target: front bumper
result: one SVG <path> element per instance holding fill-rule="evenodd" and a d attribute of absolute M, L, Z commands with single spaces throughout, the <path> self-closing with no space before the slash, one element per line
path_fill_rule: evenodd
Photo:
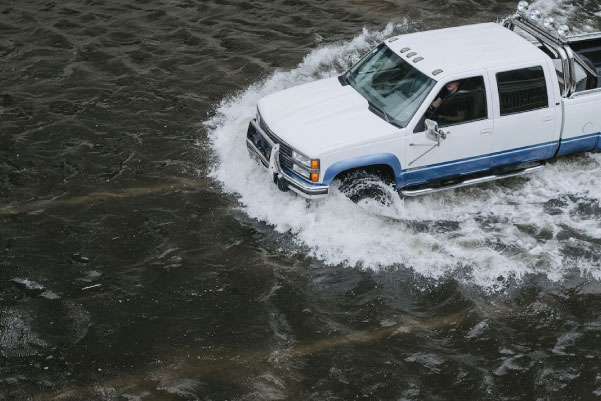
<path fill-rule="evenodd" d="M 274 182 L 282 192 L 288 191 L 289 189 L 306 198 L 310 199 L 314 199 L 326 196 L 329 191 L 329 186 L 318 184 L 313 184 L 295 176 L 294 174 L 283 169 L 280 164 L 280 145 L 274 142 L 253 119 L 249 125 L 246 143 L 250 157 L 256 160 L 268 170 L 272 177 Z M 259 134 L 261 141 L 253 141 L 254 133 Z M 265 143 L 267 147 L 263 146 Z"/>

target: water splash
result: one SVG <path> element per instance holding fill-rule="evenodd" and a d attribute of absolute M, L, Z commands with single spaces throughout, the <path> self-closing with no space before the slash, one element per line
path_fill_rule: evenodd
<path fill-rule="evenodd" d="M 211 146 L 217 158 L 210 175 L 222 185 L 224 191 L 237 195 L 242 209 L 251 217 L 269 224 L 279 233 L 291 233 L 300 249 L 309 249 L 310 255 L 327 263 L 374 269 L 395 267 L 411 269 L 427 278 L 453 277 L 491 290 L 503 288 L 508 282 L 521 279 L 527 274 L 539 274 L 556 281 L 575 274 L 601 280 L 601 262 L 596 250 L 601 240 L 599 217 L 601 213 L 601 156 L 597 154 L 582 155 L 553 162 L 542 172 L 527 178 L 519 178 L 403 201 L 389 188 L 390 202 L 365 200 L 355 204 L 335 188 L 329 198 L 309 203 L 292 193 L 281 193 L 270 181 L 265 171 L 248 158 L 244 136 L 249 120 L 255 115 L 257 101 L 265 95 L 289 87 L 340 73 L 376 44 L 390 36 L 407 31 L 408 24 L 396 25 L 389 24 L 383 31 L 374 32 L 365 30 L 350 42 L 322 47 L 310 53 L 297 68 L 290 71 L 278 71 L 269 78 L 222 102 L 213 118 L 206 122 Z"/>
<path fill-rule="evenodd" d="M 575 2 L 572 0 L 536 0 L 531 4 L 531 8 L 539 9 L 545 17 L 548 16 L 553 17 L 560 23 L 569 25 L 572 33 L 585 33 L 597 31 L 601 28 L 599 18 L 599 4 L 598 0 L 582 0 Z"/>

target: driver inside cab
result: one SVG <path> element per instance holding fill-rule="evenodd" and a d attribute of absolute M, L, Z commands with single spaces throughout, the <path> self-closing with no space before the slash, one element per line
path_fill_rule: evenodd
<path fill-rule="evenodd" d="M 426 118 L 434 120 L 438 122 L 442 125 L 447 125 L 457 123 L 465 120 L 469 113 L 465 100 L 461 101 L 457 101 L 457 99 L 450 104 L 448 98 L 456 94 L 464 88 L 464 80 L 458 80 L 456 81 L 452 81 L 445 85 L 431 104 L 425 114 Z M 442 104 L 446 107 L 441 107 Z"/>
<path fill-rule="evenodd" d="M 452 81 L 447 84 L 439 93 L 436 99 L 432 103 L 429 107 L 427 114 L 431 116 L 434 115 L 444 99 L 450 95 L 455 94 L 460 88 L 462 81 Z"/>

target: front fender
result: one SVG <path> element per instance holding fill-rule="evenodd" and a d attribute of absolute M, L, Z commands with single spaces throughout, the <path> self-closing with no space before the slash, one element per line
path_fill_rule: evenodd
<path fill-rule="evenodd" d="M 398 159 L 394 154 L 388 153 L 377 153 L 348 159 L 336 162 L 329 166 L 325 172 L 323 181 L 324 185 L 329 185 L 339 173 L 352 169 L 374 165 L 387 165 L 393 170 L 397 187 L 401 186 L 401 175 L 402 170 L 401 165 Z"/>

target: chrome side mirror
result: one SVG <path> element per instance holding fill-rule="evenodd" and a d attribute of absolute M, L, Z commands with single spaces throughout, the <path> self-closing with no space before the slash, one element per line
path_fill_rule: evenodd
<path fill-rule="evenodd" d="M 438 122 L 428 119 L 425 120 L 425 125 L 426 129 L 425 132 L 426 138 L 435 142 L 439 142 L 440 138 L 440 133 L 438 125 Z"/>
<path fill-rule="evenodd" d="M 409 146 L 424 146 L 429 148 L 415 159 L 409 163 L 409 167 L 418 160 L 435 149 L 440 146 L 442 140 L 446 139 L 449 132 L 445 132 L 439 129 L 438 122 L 431 120 L 427 119 L 424 121 L 425 127 L 425 134 L 426 138 L 437 143 L 433 144 L 420 144 L 410 143 Z"/>

